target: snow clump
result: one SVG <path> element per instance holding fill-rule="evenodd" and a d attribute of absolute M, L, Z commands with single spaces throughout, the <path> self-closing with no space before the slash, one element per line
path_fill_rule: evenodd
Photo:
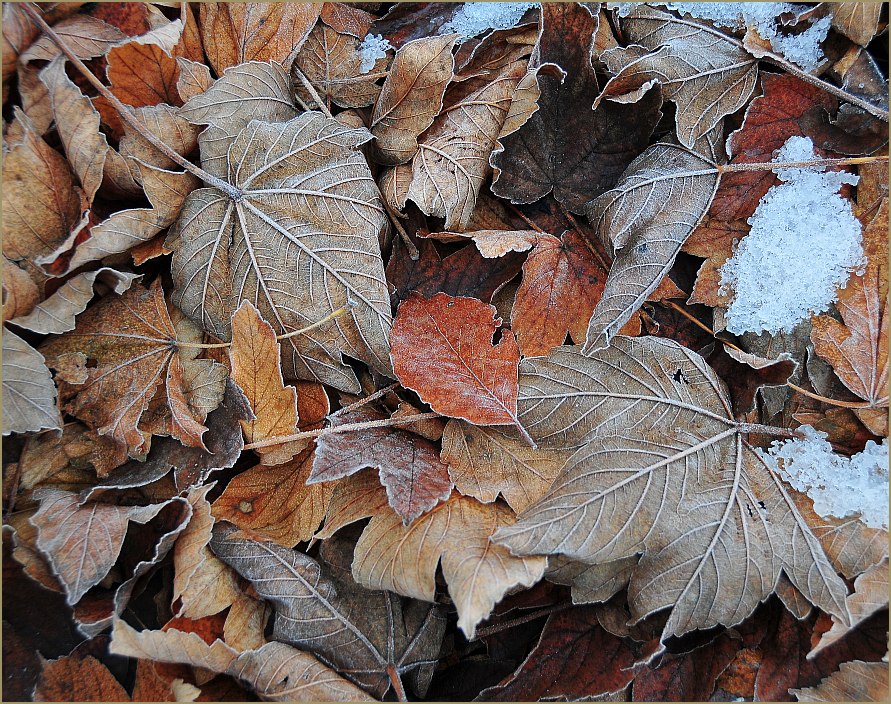
<path fill-rule="evenodd" d="M 773 441 L 768 454 L 759 449 L 758 453 L 767 464 L 798 491 L 806 492 L 813 501 L 813 509 L 819 516 L 843 518 L 857 513 L 865 526 L 888 529 L 889 501 L 888 473 L 889 449 L 887 437 L 880 445 L 870 440 L 863 451 L 849 458 L 834 453 L 825 433 L 805 424 L 799 428 L 807 437 L 802 440 Z"/>
<path fill-rule="evenodd" d="M 441 28 L 440 34 L 457 33 L 465 39 L 471 38 L 491 29 L 506 29 L 516 26 L 524 14 L 539 3 L 485 2 L 466 2 L 456 13 L 452 19 Z"/>
<path fill-rule="evenodd" d="M 394 48 L 388 40 L 383 38 L 380 34 L 376 35 L 368 34 L 364 39 L 359 48 L 359 53 L 361 58 L 360 71 L 361 74 L 366 74 L 371 71 L 377 61 L 382 58 L 386 58 L 386 51 Z"/>
<path fill-rule="evenodd" d="M 812 314 L 825 311 L 836 298 L 837 288 L 845 286 L 851 273 L 864 265 L 861 225 L 854 215 L 850 202 L 837 193 L 843 184 L 855 185 L 860 178 L 847 172 L 823 172 L 822 167 L 774 169 L 782 183 L 770 188 L 749 220 L 751 230 L 736 247 L 732 257 L 721 268 L 720 293 L 734 295 L 727 313 L 727 329 L 734 334 L 789 331 Z M 811 139 L 792 136 L 777 153 L 774 162 L 802 162 L 816 159 Z"/>

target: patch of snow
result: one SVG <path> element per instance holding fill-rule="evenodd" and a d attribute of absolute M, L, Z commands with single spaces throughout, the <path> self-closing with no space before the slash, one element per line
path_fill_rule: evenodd
<path fill-rule="evenodd" d="M 386 51 L 394 48 L 389 41 L 383 38 L 380 34 L 376 35 L 368 34 L 364 39 L 359 48 L 361 60 L 360 69 L 360 74 L 366 74 L 371 71 L 378 60 L 386 57 Z"/>
<path fill-rule="evenodd" d="M 719 27 L 740 31 L 750 26 L 755 27 L 760 35 L 771 43 L 772 50 L 808 71 L 814 71 L 825 58 L 820 46 L 827 36 L 831 23 L 829 16 L 819 19 L 802 32 L 793 35 L 779 29 L 784 26 L 778 18 L 784 14 L 796 15 L 806 7 L 784 2 L 653 2 L 647 4 L 661 6 L 669 10 L 697 19 L 709 20 Z M 615 3 L 621 16 L 627 14 L 636 3 Z"/>
<path fill-rule="evenodd" d="M 466 2 L 456 13 L 453 18 L 440 29 L 440 34 L 457 33 L 464 39 L 471 38 L 491 29 L 506 29 L 516 26 L 524 14 L 539 3 L 489 2 Z"/>
<path fill-rule="evenodd" d="M 812 314 L 825 311 L 836 298 L 837 288 L 845 286 L 851 273 L 864 265 L 861 225 L 854 215 L 849 201 L 837 193 L 843 184 L 856 184 L 860 178 L 847 172 L 823 172 L 822 167 L 774 169 L 782 183 L 769 189 L 748 221 L 752 228 L 736 247 L 732 257 L 721 268 L 720 290 L 722 294 L 733 294 L 733 300 L 727 312 L 727 329 L 734 334 L 789 331 Z M 802 137 L 791 137 L 777 153 L 774 162 L 801 162 L 815 159 L 812 140 Z"/>
<path fill-rule="evenodd" d="M 868 440 L 863 451 L 849 458 L 834 453 L 825 433 L 816 430 L 810 426 L 804 425 L 799 428 L 807 437 L 803 440 L 796 439 L 772 442 L 768 453 L 759 449 L 758 453 L 777 473 L 797 490 L 804 492 L 814 501 L 814 510 L 819 516 L 843 518 L 856 514 L 863 523 L 872 528 L 888 528 L 889 501 L 888 486 L 889 447 L 887 437 L 880 445 Z"/>

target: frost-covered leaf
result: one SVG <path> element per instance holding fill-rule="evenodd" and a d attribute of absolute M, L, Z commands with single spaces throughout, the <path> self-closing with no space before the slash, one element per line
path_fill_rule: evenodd
<path fill-rule="evenodd" d="M 4 327 L 2 333 L 2 359 L 3 435 L 37 431 L 43 429 L 57 429 L 62 427 L 62 419 L 56 403 L 56 389 L 43 355 L 18 336 Z"/>
<path fill-rule="evenodd" d="M 889 689 L 889 680 L 888 665 L 884 662 L 851 661 L 847 663 L 842 663 L 838 671 L 828 676 L 817 686 L 790 690 L 798 701 L 831 702 L 870 701 L 887 701 Z"/>
<path fill-rule="evenodd" d="M 64 701 L 68 700 L 122 702 L 131 701 L 126 691 L 103 663 L 91 656 L 79 657 L 75 654 L 44 662 L 34 694 L 34 701 Z"/>

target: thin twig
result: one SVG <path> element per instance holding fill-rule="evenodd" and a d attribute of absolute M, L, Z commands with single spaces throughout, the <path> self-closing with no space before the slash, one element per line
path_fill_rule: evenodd
<path fill-rule="evenodd" d="M 358 401 L 343 407 L 336 411 L 333 415 L 345 414 L 370 403 L 384 396 L 400 387 L 400 382 L 395 382 L 387 386 Z"/>
<path fill-rule="evenodd" d="M 328 118 L 333 118 L 333 116 L 327 107 L 325 102 L 321 97 L 312 84 L 302 71 L 295 66 L 292 66 L 292 70 L 298 77 L 317 105 L 319 110 L 326 114 Z"/>
<path fill-rule="evenodd" d="M 28 3 L 23 3 L 21 7 L 35 25 L 48 35 L 67 58 L 87 80 L 116 110 L 124 121 L 141 136 L 167 157 L 189 172 L 210 185 L 218 189 L 234 200 L 240 199 L 243 195 L 241 190 L 197 166 L 171 148 L 145 127 L 134 115 L 90 70 L 69 48 L 65 42 Z"/>
<path fill-rule="evenodd" d="M 417 261 L 419 258 L 419 250 L 412 241 L 408 233 L 399 221 L 399 216 L 384 197 L 383 204 L 385 209 L 389 215 L 392 223 L 407 249 L 409 256 L 412 261 Z"/>
<path fill-rule="evenodd" d="M 543 608 L 531 613 L 494 625 L 478 629 L 475 634 L 473 641 L 508 630 L 515 627 L 534 620 L 570 609 L 574 605 L 571 603 L 562 603 L 552 606 Z"/>
<path fill-rule="evenodd" d="M 833 159 L 817 159 L 808 161 L 788 162 L 763 162 L 739 163 L 716 166 L 719 174 L 730 172 L 766 171 L 784 168 L 806 168 L 816 166 L 840 166 L 864 164 L 882 161 L 887 161 L 889 157 L 884 155 Z"/>
<path fill-rule="evenodd" d="M 800 431 L 759 424 L 745 423 L 738 423 L 736 428 L 739 433 L 746 434 L 760 434 L 772 436 L 801 439 L 806 439 L 805 434 Z"/>

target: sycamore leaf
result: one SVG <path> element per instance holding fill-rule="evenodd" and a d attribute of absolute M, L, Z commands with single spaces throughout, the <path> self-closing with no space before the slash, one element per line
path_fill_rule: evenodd
<path fill-rule="evenodd" d="M 709 132 L 727 115 L 735 112 L 744 106 L 752 95 L 758 78 L 757 61 L 736 42 L 713 28 L 648 7 L 638 6 L 622 18 L 622 30 L 631 47 L 610 49 L 601 58 L 615 76 L 606 85 L 595 106 L 605 98 L 613 103 L 637 102 L 642 94 L 654 84 L 661 85 L 664 99 L 676 103 L 677 138 L 686 147 L 694 149 L 698 139 Z"/>
<path fill-rule="evenodd" d="M 656 288 L 670 269 L 680 248 L 709 207 L 718 183 L 717 170 L 712 163 L 681 147 L 668 144 L 658 144 L 649 148 L 628 167 L 617 186 L 586 205 L 585 212 L 604 244 L 611 245 L 616 253 L 602 296 L 590 318 L 584 350 L 590 352 L 605 347 Z"/>
<path fill-rule="evenodd" d="M 386 510 L 373 516 L 356 546 L 352 572 L 357 583 L 371 589 L 384 589 L 425 601 L 434 601 L 436 569 L 440 562 L 450 595 L 458 611 L 458 625 L 469 639 L 473 638 L 477 624 L 489 616 L 494 606 L 509 590 L 519 586 L 530 587 L 541 579 L 546 565 L 545 558 L 514 557 L 504 548 L 490 542 L 490 537 L 496 530 L 513 522 L 513 512 L 498 503 L 482 504 L 474 499 L 455 494 L 452 498 L 434 508 L 406 527 L 395 512 Z"/>
<path fill-rule="evenodd" d="M 418 150 L 417 138 L 429 127 L 441 109 L 446 87 L 453 76 L 454 64 L 452 49 L 456 39 L 455 34 L 424 38 L 407 43 L 397 52 L 372 114 L 371 130 L 375 138 L 375 156 L 381 163 L 392 165 L 408 162 Z"/>
<path fill-rule="evenodd" d="M 391 339 L 394 370 L 402 385 L 413 390 L 438 413 L 480 425 L 499 425 L 518 424 L 516 413 L 516 368 L 519 362 L 519 351 L 512 333 L 504 330 L 498 345 L 493 345 L 492 338 L 502 322 L 495 315 L 495 308 L 475 299 L 437 294 L 428 300 L 416 295 L 403 302 L 397 313 Z"/>
<path fill-rule="evenodd" d="M 215 553 L 251 582 L 261 597 L 270 601 L 276 612 L 273 638 L 306 648 L 377 696 L 382 696 L 389 688 L 388 667 L 403 675 L 434 659 L 438 653 L 445 625 L 437 606 L 402 600 L 387 592 L 370 592 L 326 573 L 315 560 L 299 552 L 285 549 L 273 544 L 236 539 L 234 529 L 219 525 L 214 530 L 211 546 Z"/>
<path fill-rule="evenodd" d="M 225 68 L 250 61 L 276 61 L 286 64 L 300 48 L 315 24 L 320 12 L 321 4 L 286 3 L 279 5 L 263 3 L 239 3 L 231 4 L 210 5 L 200 8 L 199 13 L 202 43 L 209 62 L 217 75 L 222 75 Z"/>
<path fill-rule="evenodd" d="M 447 466 L 440 461 L 436 447 L 428 440 L 398 427 L 382 427 L 344 433 L 333 433 L 319 438 L 308 483 L 327 482 L 353 474 L 366 467 L 372 467 L 378 471 L 381 483 L 386 489 L 389 503 L 406 525 L 450 495 L 452 486 Z M 338 413 L 332 417 L 332 427 L 343 424 L 385 419 L 385 414 L 363 408 L 352 412 Z"/>
<path fill-rule="evenodd" d="M 643 554 L 632 575 L 628 593 L 632 616 L 637 620 L 664 608 L 672 608 L 662 638 L 712 626 L 740 623 L 773 591 L 782 569 L 809 601 L 847 622 L 846 589 L 783 484 L 739 435 L 722 382 L 700 357 L 668 339 L 619 337 L 606 349 L 586 357 L 576 348 L 560 347 L 547 358 L 531 358 L 522 364 L 520 418 L 532 436 L 545 446 L 577 449 L 543 498 L 523 511 L 514 525 L 500 530 L 495 539 L 519 555 L 563 554 L 595 565 Z"/>
<path fill-rule="evenodd" d="M 556 199 L 574 212 L 579 212 L 585 203 L 611 187 L 628 164 L 644 149 L 660 116 L 661 98 L 658 90 L 650 92 L 632 105 L 602 104 L 592 111 L 593 96 L 598 93 L 598 82 L 591 63 L 591 52 L 599 18 L 584 6 L 573 2 L 542 6 L 539 39 L 529 64 L 530 70 L 535 71 L 540 95 L 537 100 L 538 110 L 528 116 L 532 109 L 531 98 L 521 94 L 515 113 L 528 118 L 520 128 L 499 138 L 501 149 L 493 155 L 492 165 L 496 169 L 492 187 L 493 193 L 517 203 L 531 203 L 553 192 Z"/>
<path fill-rule="evenodd" d="M 263 320 L 255 307 L 248 301 L 243 301 L 232 317 L 232 345 L 228 348 L 232 380 L 244 391 L 256 419 L 241 422 L 247 444 L 271 438 L 296 433 L 298 419 L 297 396 L 295 387 L 285 385 L 281 375 L 280 345 L 271 326 Z M 289 461 L 305 447 L 305 443 L 288 443 L 281 445 L 256 449 L 266 465 L 274 465 Z"/>
<path fill-rule="evenodd" d="M 81 657 L 70 655 L 45 662 L 34 692 L 34 701 L 76 701 L 127 702 L 132 701 L 123 686 L 118 682 L 105 665 L 92 656 Z"/>
<path fill-rule="evenodd" d="M 865 662 L 856 660 L 841 664 L 839 670 L 826 677 L 817 686 L 798 689 L 793 688 L 789 690 L 799 701 L 828 702 L 872 701 L 880 702 L 887 700 L 889 691 L 889 677 L 888 664 L 884 662 Z"/>
<path fill-rule="evenodd" d="M 203 447 L 202 437 L 207 407 L 218 406 L 225 389 L 225 375 L 212 371 L 220 366 L 208 360 L 195 360 L 195 350 L 180 351 L 177 347 L 177 333 L 169 316 L 160 283 L 157 279 L 149 290 L 137 286 L 120 295 L 108 296 L 79 316 L 75 330 L 48 341 L 41 348 L 54 367 L 73 355 L 85 355 L 97 364 L 84 370 L 84 377 L 65 384 L 65 408 L 99 432 L 113 439 L 122 453 L 140 454 L 146 450 L 147 433 L 140 429 L 140 421 L 156 393 L 160 393 L 165 415 L 170 418 L 169 433 L 188 446 Z M 194 387 L 188 382 L 196 371 L 212 381 L 212 387 Z"/>
<path fill-rule="evenodd" d="M 4 327 L 2 333 L 2 388 L 3 434 L 32 432 L 44 429 L 61 429 L 62 419 L 56 403 L 56 389 L 43 355 L 18 336 Z"/>
<path fill-rule="evenodd" d="M 309 35 L 292 65 L 291 76 L 294 91 L 300 100 L 311 109 L 319 109 L 313 98 L 303 85 L 296 71 L 301 71 L 312 84 L 322 98 L 345 108 L 366 107 L 374 104 L 381 90 L 377 82 L 386 68 L 386 59 L 378 59 L 371 71 L 364 73 L 359 70 L 363 60 L 359 51 L 360 41 L 353 36 L 339 32 L 319 22 Z"/>
<path fill-rule="evenodd" d="M 303 541 L 309 540 L 322 522 L 334 491 L 334 485 L 326 483 L 314 485 L 307 485 L 313 467 L 315 454 L 312 448 L 308 448 L 291 460 L 273 467 L 259 465 L 242 472 L 229 481 L 222 495 L 213 502 L 212 512 L 215 518 L 231 522 L 246 534 L 261 540 L 270 540 L 288 549 Z"/>
<path fill-rule="evenodd" d="M 351 306 L 350 312 L 310 332 L 285 340 L 282 351 L 284 376 L 315 379 L 346 391 L 360 390 L 354 373 L 342 360 L 342 353 L 367 362 L 378 372 L 391 375 L 388 340 L 391 316 L 378 236 L 387 219 L 366 161 L 356 148 L 371 137 L 367 130 L 348 127 L 317 112 L 307 112 L 283 124 L 254 121 L 241 131 L 228 150 L 228 180 L 245 193 L 237 202 L 214 188 L 203 188 L 191 193 L 167 245 L 173 250 L 174 302 L 194 321 L 221 339 L 231 338 L 230 318 L 243 299 L 251 300 L 277 333 L 286 333 L 316 323 L 343 306 Z"/>

